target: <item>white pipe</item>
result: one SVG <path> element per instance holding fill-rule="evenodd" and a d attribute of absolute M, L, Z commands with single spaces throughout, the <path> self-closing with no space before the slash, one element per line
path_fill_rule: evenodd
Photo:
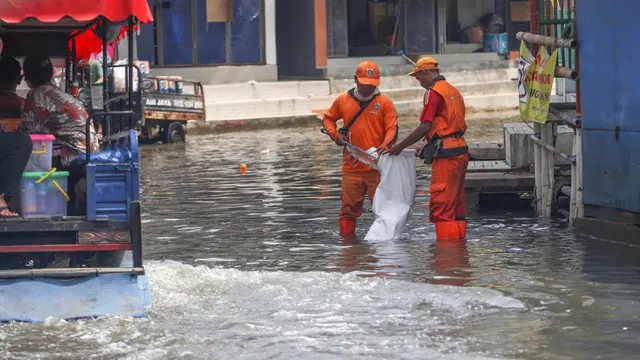
<path fill-rule="evenodd" d="M 569 156 L 569 155 L 562 152 L 556 149 L 550 145 L 538 138 L 534 135 L 530 135 L 529 138 L 536 144 L 552 153 L 556 154 L 567 161 L 574 163 L 576 161 Z"/>
<path fill-rule="evenodd" d="M 548 208 L 549 199 L 548 198 L 549 176 L 548 172 L 549 170 L 549 159 L 546 152 L 542 151 L 541 154 L 541 160 L 542 180 L 541 184 L 542 186 L 541 190 L 542 198 L 542 208 L 541 215 L 544 217 L 548 216 L 547 212 Z M 548 133 L 546 128 L 546 124 L 541 124 L 541 139 L 542 143 L 547 144 L 548 140 Z"/>
<path fill-rule="evenodd" d="M 575 139 L 577 151 L 576 162 L 576 203 L 577 211 L 576 218 L 584 218 L 583 188 L 583 152 L 582 145 L 581 128 L 576 129 L 576 134 Z"/>
<path fill-rule="evenodd" d="M 542 216 L 542 208 L 543 210 L 542 201 L 542 149 L 538 146 L 534 146 L 534 163 L 535 185 L 535 197 L 536 213 L 538 217 Z M 534 127 L 536 134 L 540 134 L 541 130 L 541 124 L 535 123 Z"/>
<path fill-rule="evenodd" d="M 549 210 L 550 208 L 551 199 L 549 199 L 549 188 L 550 184 L 549 179 L 549 151 L 543 151 L 542 156 L 542 213 L 544 217 L 548 217 L 550 212 Z M 541 139 L 544 144 L 549 145 L 549 137 L 548 124 L 542 124 L 542 130 Z"/>
<path fill-rule="evenodd" d="M 552 211 L 553 203 L 555 199 L 554 193 L 555 183 L 555 158 L 553 152 L 547 151 L 546 153 L 548 160 L 548 166 L 549 186 L 547 190 L 547 199 L 548 199 L 546 216 L 551 216 Z M 550 145 L 552 145 L 555 143 L 554 138 L 555 129 L 556 123 L 549 122 L 545 124 L 547 131 L 547 140 Z"/>
<path fill-rule="evenodd" d="M 576 204 L 577 190 L 577 165 L 575 161 L 571 165 L 571 182 L 570 195 L 569 226 L 573 228 L 575 220 L 577 216 L 577 208 Z M 577 138 L 576 134 L 579 129 L 574 129 L 573 146 L 573 154 L 578 154 L 577 145 Z"/>

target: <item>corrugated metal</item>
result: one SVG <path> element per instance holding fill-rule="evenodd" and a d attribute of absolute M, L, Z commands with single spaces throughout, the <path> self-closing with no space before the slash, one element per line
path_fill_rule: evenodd
<path fill-rule="evenodd" d="M 640 212 L 640 69 L 637 62 L 640 57 L 640 48 L 637 44 L 637 17 L 640 12 L 640 0 L 618 0 L 610 2 L 599 0 L 580 0 L 577 5 L 577 19 L 578 23 L 582 111 L 584 127 L 583 136 L 584 171 L 584 204 L 608 207 L 636 212 Z"/>

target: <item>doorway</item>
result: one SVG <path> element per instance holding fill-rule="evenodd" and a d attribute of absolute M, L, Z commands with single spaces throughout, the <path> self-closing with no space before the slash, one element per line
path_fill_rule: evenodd
<path fill-rule="evenodd" d="M 400 7 L 399 0 L 347 0 L 347 28 L 348 46 L 349 52 L 348 56 L 353 57 L 370 57 L 390 55 L 402 44 L 402 16 L 400 16 Z"/>

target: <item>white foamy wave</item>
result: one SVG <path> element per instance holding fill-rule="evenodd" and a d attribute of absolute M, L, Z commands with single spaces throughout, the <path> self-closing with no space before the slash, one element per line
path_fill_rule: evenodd
<path fill-rule="evenodd" d="M 182 306 L 185 300 L 191 304 L 190 308 L 202 304 L 209 310 L 212 303 L 217 301 L 255 304 L 264 302 L 272 304 L 279 299 L 283 301 L 283 305 L 288 304 L 290 300 L 308 302 L 315 300 L 331 305 L 340 305 L 341 300 L 350 300 L 357 298 L 362 302 L 361 306 L 372 305 L 389 299 L 394 305 L 410 307 L 419 304 L 430 303 L 436 308 L 454 311 L 468 311 L 470 305 L 479 304 L 490 307 L 524 309 L 524 304 L 516 299 L 508 297 L 497 291 L 485 288 L 447 286 L 418 283 L 381 278 L 364 278 L 349 274 L 325 272 L 243 271 L 234 269 L 194 266 L 173 261 L 149 262 L 146 266 L 150 279 L 154 303 L 160 308 Z M 403 293 L 402 299 L 396 296 Z"/>
<path fill-rule="evenodd" d="M 75 359 L 97 357 L 136 359 L 209 359 L 213 358 L 260 359 L 298 358 L 311 359 L 424 358 L 435 359 L 488 359 L 474 352 L 475 346 L 483 342 L 466 330 L 476 316 L 492 311 L 496 317 L 524 308 L 523 304 L 496 291 L 481 288 L 441 286 L 378 278 L 364 278 L 349 274 L 317 272 L 264 272 L 194 266 L 172 261 L 151 262 L 147 265 L 153 300 L 148 319 L 112 317 L 97 320 L 61 321 L 50 319 L 42 324 L 16 324 L 0 328 L 0 334 L 9 358 L 37 358 L 47 356 Z M 46 345 L 65 343 L 64 347 L 51 347 Z"/>

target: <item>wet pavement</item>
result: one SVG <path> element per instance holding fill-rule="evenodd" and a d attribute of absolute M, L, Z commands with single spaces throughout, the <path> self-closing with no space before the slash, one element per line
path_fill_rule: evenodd
<path fill-rule="evenodd" d="M 148 319 L 111 318 L 68 322 L 52 319 L 44 324 L 11 324 L 0 326 L 0 336 L 5 358 L 116 359 L 606 359 L 632 359 L 640 349 L 640 249 L 575 235 L 561 222 L 535 219 L 531 213 L 469 213 L 468 244 L 459 246 L 436 245 L 433 225 L 427 222 L 427 179 L 419 177 L 416 204 L 403 240 L 343 244 L 337 232 L 340 187 L 340 150 L 315 128 L 298 128 L 191 137 L 185 146 L 147 146 L 142 153 L 142 190 L 145 256 L 154 300 Z M 470 136 L 494 141 L 501 138 L 500 122 L 471 123 Z M 369 205 L 357 228 L 362 239 L 373 219 Z M 414 123 L 402 122 L 402 133 L 407 134 Z M 249 168 L 245 176 L 238 171 L 242 162 Z"/>

